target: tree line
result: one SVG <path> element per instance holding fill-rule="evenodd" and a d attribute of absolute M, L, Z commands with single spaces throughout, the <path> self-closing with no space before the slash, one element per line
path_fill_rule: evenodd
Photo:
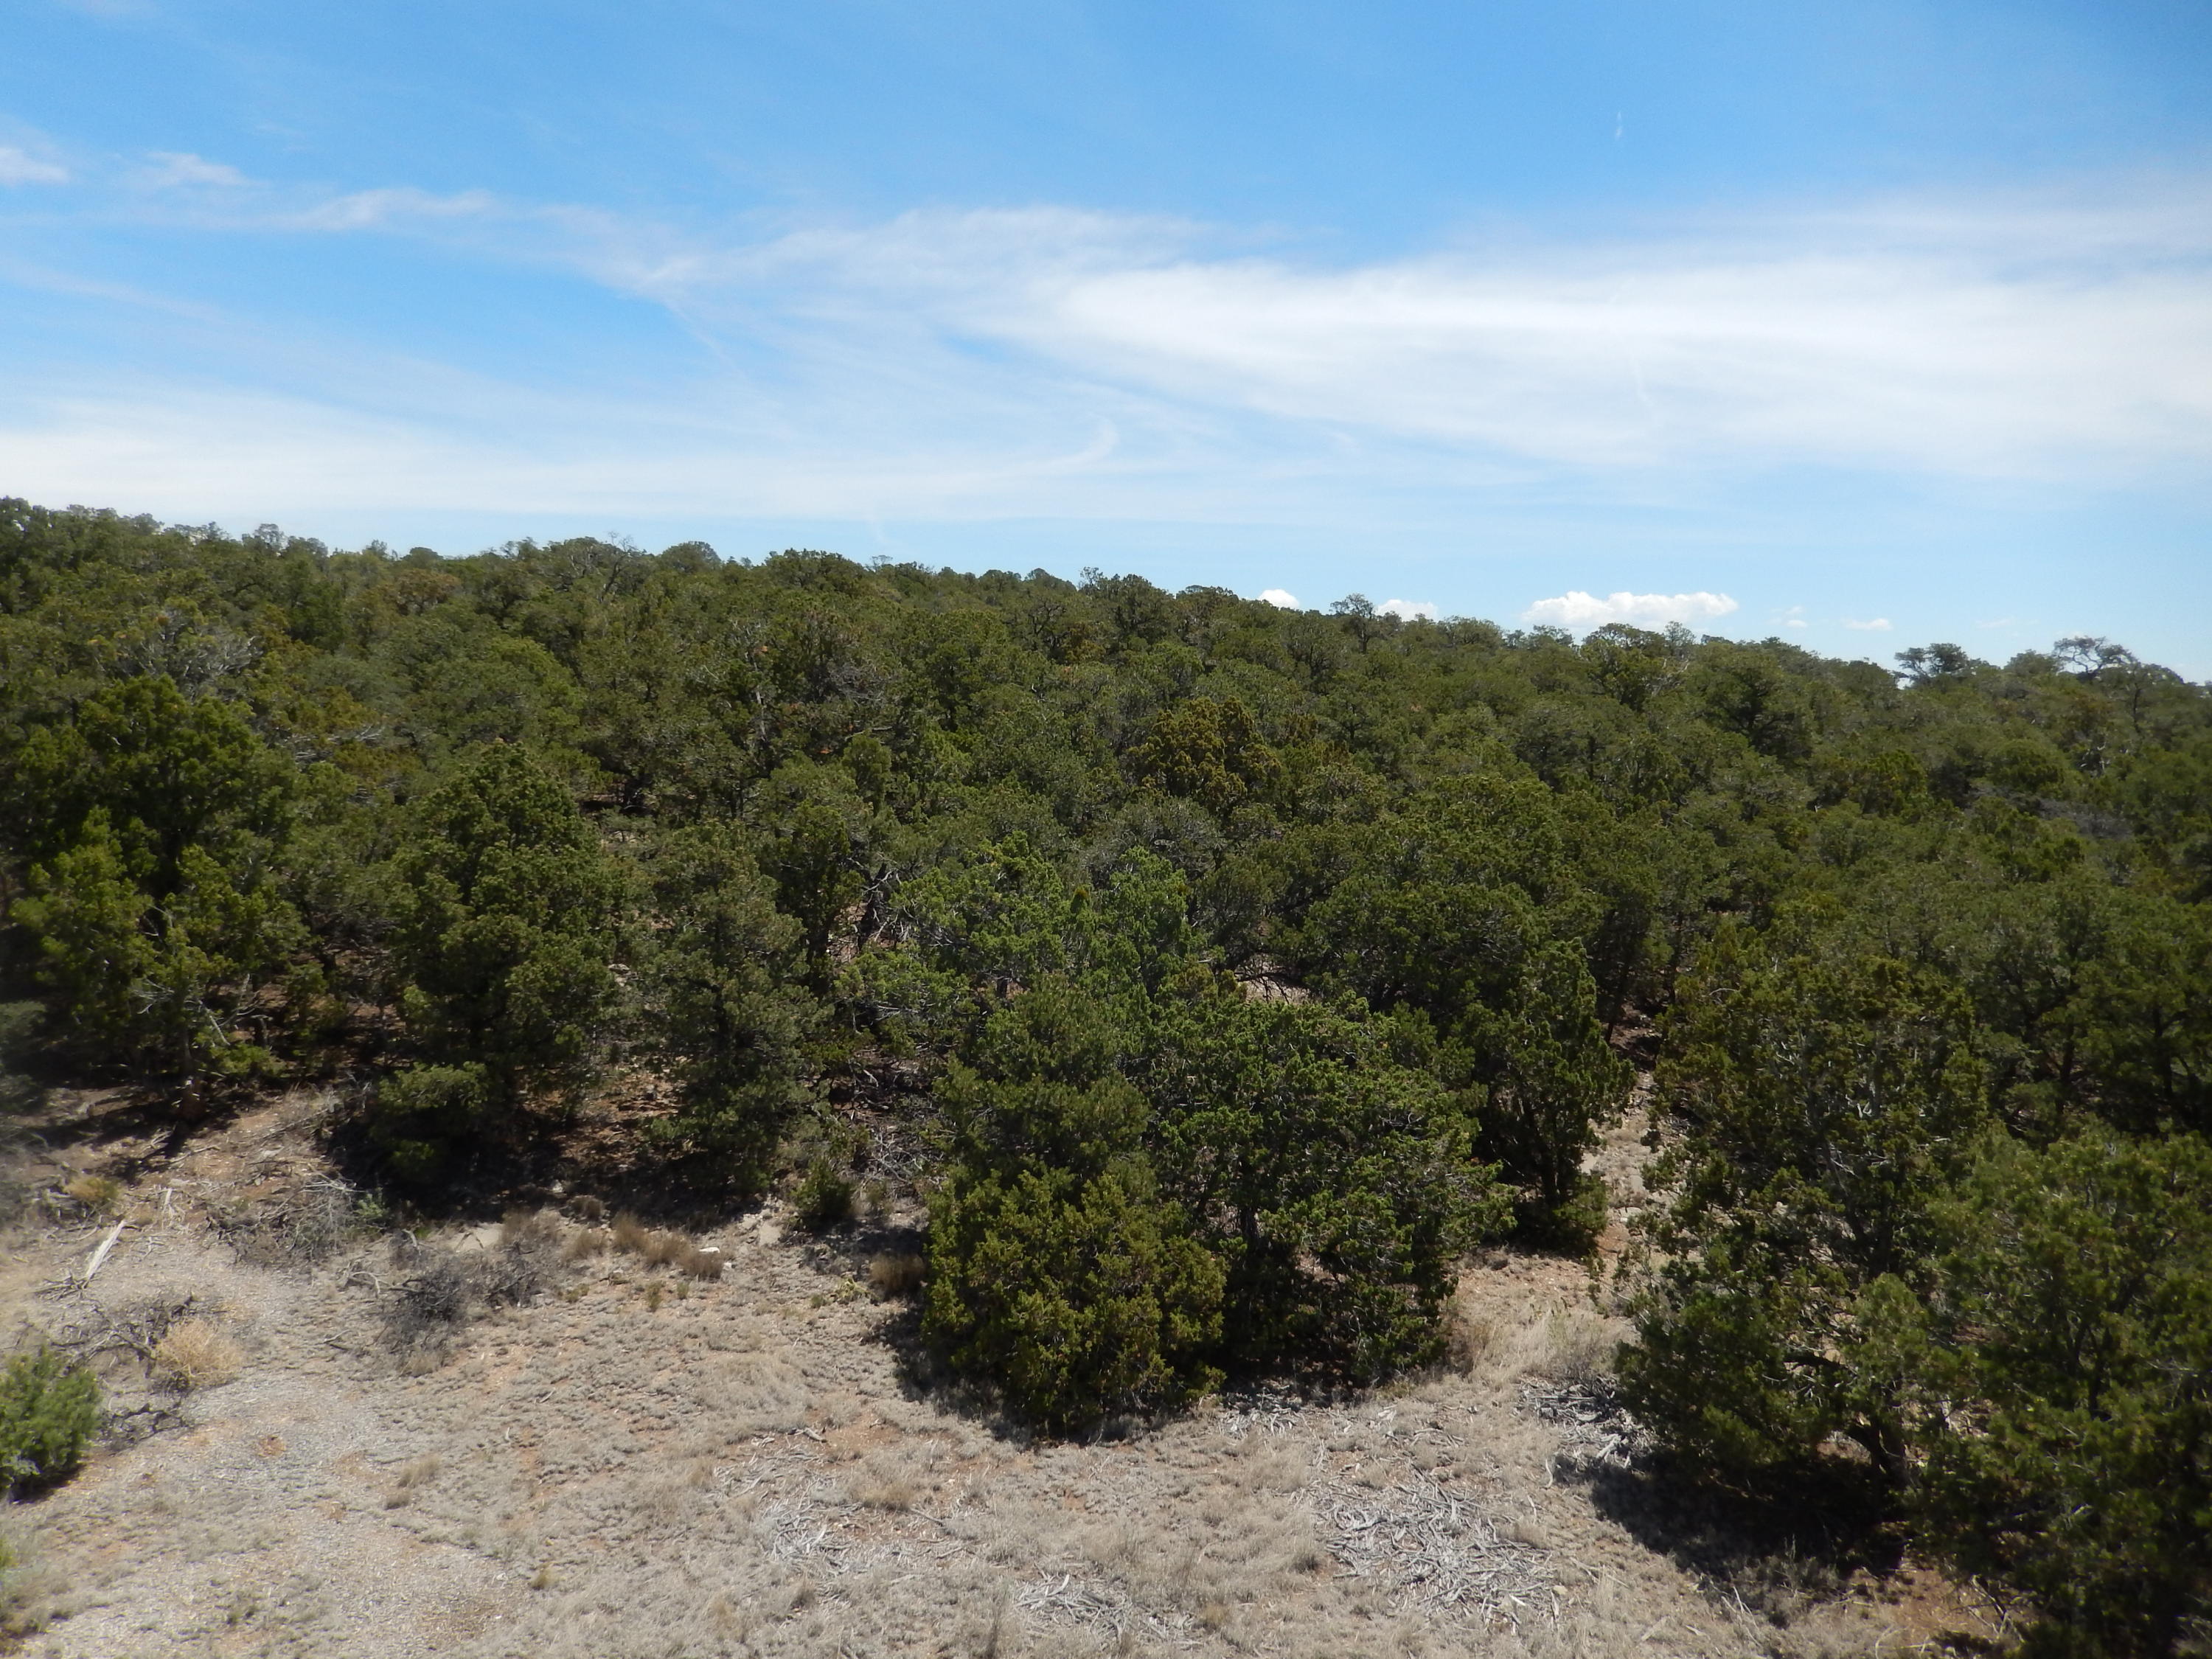
<path fill-rule="evenodd" d="M 924 1333 L 945 1357 L 1047 1430 L 1166 1408 L 1255 1370 L 1368 1382 L 1436 1358 L 1457 1265 L 1484 1238 L 1586 1251 L 1607 1219 L 1585 1160 L 1649 1064 L 1656 1147 L 1623 1395 L 1661 1448 L 1696 1478 L 1753 1489 L 1838 1468 L 1874 1486 L 1929 1550 L 2033 1599 L 2043 1651 L 2166 1654 L 2205 1638 L 2212 1545 L 2212 696 L 2100 639 L 1987 663 L 1941 643 L 1878 664 L 1617 625 L 1589 635 L 1394 618 L 1353 595 L 1322 614 L 1118 576 L 959 573 L 795 550 L 751 562 L 580 539 L 449 558 L 0 501 L 0 1035 L 15 1103 L 44 1075 L 127 1083 L 183 1106 L 294 1076 L 359 1074 L 357 1126 L 395 1188 L 431 1194 L 540 1142 L 609 1074 L 662 1079 L 676 1103 L 647 1126 L 654 1155 L 701 1194 L 790 1189 L 807 1214 L 834 1218 L 867 1153 L 834 1103 L 872 1089 L 931 1151 Z"/>

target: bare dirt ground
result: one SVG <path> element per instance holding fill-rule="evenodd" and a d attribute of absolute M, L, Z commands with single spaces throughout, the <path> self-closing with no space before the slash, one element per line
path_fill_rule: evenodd
<path fill-rule="evenodd" d="M 580 1243 L 574 1218 L 531 1231 L 544 1282 L 449 1333 L 410 1342 L 392 1322 L 429 1261 L 508 1259 L 499 1224 L 447 1228 L 421 1243 L 362 1231 L 318 1241 L 312 1221 L 344 1210 L 316 1136 L 326 1102 L 298 1094 L 191 1136 L 58 1133 L 17 1156 L 16 1190 L 42 1195 L 7 1237 L 0 1312 L 14 1336 L 61 1335 L 98 1354 L 118 1426 L 73 1482 L 4 1517 L 22 1566 L 10 1592 L 23 1651 L 64 1659 L 203 1655 L 685 1659 L 753 1655 L 1826 1656 L 1936 1650 L 1948 1633 L 1990 1634 L 1957 1591 L 1909 1565 L 1877 1574 L 1669 1510 L 1611 1397 L 1604 1370 L 1620 1329 L 1609 1281 L 1571 1261 L 1498 1254 L 1468 1271 L 1458 1310 L 1458 1364 L 1369 1395 L 1312 1401 L 1279 1389 L 1231 1394 L 1180 1419 L 1084 1443 L 1036 1443 L 927 1376 L 915 1353 L 912 1305 L 868 1289 L 868 1259 L 896 1231 L 808 1240 L 772 1207 L 729 1215 L 691 1235 L 728 1263 L 713 1280 Z M 159 1330 L 193 1321 L 233 1347 L 234 1379 L 183 1390 L 149 1379 Z M 88 1283 L 84 1269 L 114 1224 L 57 1194 L 81 1174 L 116 1174 L 122 1231 Z M 1625 1206 L 1641 1203 L 1633 1119 L 1597 1160 Z"/>

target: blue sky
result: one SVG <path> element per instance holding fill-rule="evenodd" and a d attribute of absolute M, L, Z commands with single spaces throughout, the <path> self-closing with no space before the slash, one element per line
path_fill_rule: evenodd
<path fill-rule="evenodd" d="M 518 536 L 620 532 L 648 547 L 701 536 L 733 556 L 794 544 L 978 568 L 1113 568 L 1325 603 L 1349 591 L 1507 622 L 1667 621 L 1861 656 L 1945 637 L 1996 659 L 2071 632 L 2106 634 L 2197 678 L 2212 675 L 2212 8 L 2197 0 L 1767 5 L 1734 3 L 992 4 L 259 3 L 259 0 L 7 0 L 0 63 L 0 491 L 198 521 L 465 551 Z"/>

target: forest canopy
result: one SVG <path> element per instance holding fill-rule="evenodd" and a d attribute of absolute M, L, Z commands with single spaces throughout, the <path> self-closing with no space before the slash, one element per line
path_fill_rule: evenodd
<path fill-rule="evenodd" d="M 1385 616 L 1356 595 L 1315 613 L 1125 576 L 960 572 L 790 550 L 754 562 L 577 539 L 449 558 L 0 502 L 0 1038 L 11 1109 L 56 1078 L 127 1085 L 189 1113 L 280 1080 L 349 1078 L 349 1128 L 392 1189 L 425 1202 L 525 1170 L 595 1087 L 642 1074 L 665 1086 L 641 1152 L 701 1193 L 786 1191 L 817 1224 L 834 1224 L 872 1153 L 846 1107 L 863 1097 L 927 1158 L 926 1339 L 1018 1414 L 1052 1431 L 1166 1409 L 1254 1372 L 1363 1385 L 1436 1358 L 1457 1265 L 1485 1239 L 1584 1252 L 1608 1220 L 1586 1156 L 1638 1097 L 1656 1148 L 1624 1397 L 1658 1446 L 1698 1478 L 1745 1489 L 1846 1467 L 1948 1560 L 2033 1599 L 2045 1651 L 2166 1654 L 2204 1635 L 2212 1543 L 2212 693 L 2103 640 L 2075 637 L 1996 665 L 1939 642 L 1881 664 L 1616 624 L 1587 635 Z"/>

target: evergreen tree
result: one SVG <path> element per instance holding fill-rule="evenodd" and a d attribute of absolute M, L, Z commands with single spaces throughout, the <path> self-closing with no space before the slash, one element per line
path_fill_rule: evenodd
<path fill-rule="evenodd" d="M 421 1063 L 392 1079 L 383 1089 L 378 1133 L 404 1170 L 424 1173 L 453 1139 L 509 1126 L 539 1097 L 559 1097 L 584 1078 L 616 991 L 611 969 L 622 884 L 567 791 L 519 747 L 495 745 L 421 801 L 397 862 L 404 889 L 393 952 L 401 1008 Z"/>
<path fill-rule="evenodd" d="M 2060 1142 L 2040 1152 L 1997 1138 L 1940 1217 L 1948 1238 L 1916 1373 L 1923 1398 L 1919 1509 L 1932 1538 L 1961 1570 L 2027 1592 L 2047 1621 L 2029 1644 L 2039 1653 L 2165 1656 L 2177 1652 L 2191 1620 L 2212 1620 L 2212 1149 L 2196 1136 L 2131 1143 L 2100 1135 Z"/>
<path fill-rule="evenodd" d="M 1692 1464 L 1739 1479 L 1810 1460 L 1832 1434 L 1856 1440 L 1884 1477 L 1899 1482 L 1907 1472 L 1903 1410 L 1893 1371 L 1856 1357 L 1887 1340 L 1898 1286 L 1923 1287 L 1936 1237 L 1932 1214 L 1988 1121 L 1985 1079 L 1966 997 L 1940 975 L 1887 957 L 1824 950 L 1819 933 L 1771 943 L 1724 928 L 1674 1013 L 1659 1089 L 1682 1134 L 1654 1172 L 1653 1185 L 1673 1194 L 1650 1235 L 1664 1256 L 1638 1306 L 1636 1341 L 1621 1357 L 1626 1398 L 1662 1441 Z"/>
<path fill-rule="evenodd" d="M 805 1100 L 805 1042 L 817 1018 L 817 1004 L 796 982 L 805 969 L 803 924 L 775 909 L 772 889 L 760 873 L 751 839 L 735 825 L 712 823 L 671 831 L 657 848 L 651 867 L 653 902 L 665 926 L 653 940 L 646 963 L 647 1014 L 653 1042 L 678 1066 L 684 1103 L 672 1129 L 684 1143 L 713 1155 L 728 1178 L 741 1188 L 757 1188 L 767 1177 L 773 1152 L 787 1121 Z"/>

